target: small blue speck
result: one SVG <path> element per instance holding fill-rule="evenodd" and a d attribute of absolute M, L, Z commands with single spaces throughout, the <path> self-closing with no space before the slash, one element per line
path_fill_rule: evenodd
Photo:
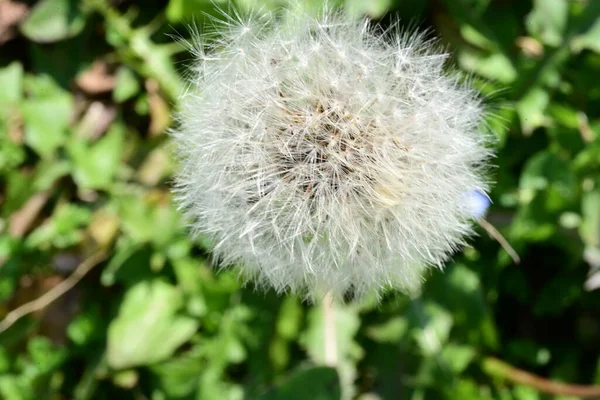
<path fill-rule="evenodd" d="M 473 190 L 467 194 L 466 198 L 469 211 L 471 215 L 475 219 L 479 219 L 483 217 L 491 204 L 491 201 L 487 195 L 483 192 L 479 190 Z"/>

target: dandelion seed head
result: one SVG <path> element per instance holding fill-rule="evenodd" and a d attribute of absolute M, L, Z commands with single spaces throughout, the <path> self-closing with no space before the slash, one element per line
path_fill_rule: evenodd
<path fill-rule="evenodd" d="M 178 128 L 172 132 L 181 166 L 173 191 L 193 233 L 207 235 L 215 244 L 213 252 L 220 265 L 240 265 L 245 276 L 263 286 L 312 296 L 330 292 L 339 296 L 351 290 L 358 295 L 393 287 L 409 292 L 419 288 L 425 269 L 441 266 L 471 232 L 471 212 L 465 204 L 465 193 L 487 190 L 484 172 L 489 155 L 487 133 L 480 128 L 484 112 L 479 95 L 460 80 L 459 74 L 445 71 L 446 56 L 422 35 L 395 31 L 384 34 L 363 21 L 352 19 L 342 12 L 326 11 L 315 17 L 293 7 L 280 13 L 227 20 L 224 35 L 193 38 L 205 49 L 197 51 L 196 73 L 181 101 Z"/>

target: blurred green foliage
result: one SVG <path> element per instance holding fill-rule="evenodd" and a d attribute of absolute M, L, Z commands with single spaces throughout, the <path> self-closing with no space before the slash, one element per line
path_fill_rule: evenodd
<path fill-rule="evenodd" d="M 235 270 L 217 273 L 210 268 L 209 243 L 191 242 L 171 201 L 168 182 L 174 167 L 165 133 L 192 56 L 168 35 L 186 35 L 188 24 L 194 21 L 201 29 L 222 1 L 194 0 L 147 1 L 68 0 L 0 1 L 0 317 L 62 284 L 83 260 L 99 250 L 107 257 L 70 291 L 0 333 L 0 400 L 101 399 L 197 400 L 390 399 L 496 399 L 533 400 L 555 398 L 530 386 L 513 384 L 494 368 L 490 356 L 550 379 L 581 384 L 600 384 L 600 292 L 592 290 L 600 270 L 600 2 L 595 0 L 338 0 L 358 15 L 366 14 L 384 26 L 400 17 L 401 24 L 431 29 L 450 50 L 455 61 L 487 97 L 492 113 L 488 122 L 498 139 L 493 202 L 487 218 L 519 252 L 523 263 L 515 266 L 505 251 L 483 231 L 443 272 L 433 271 L 417 299 L 391 294 L 379 304 L 370 298 L 359 304 L 339 305 L 336 311 L 338 370 L 324 367 L 323 312 L 319 305 L 306 305 L 293 296 L 282 297 L 240 286 Z M 239 7 L 277 8 L 283 0 L 237 0 Z M 315 6 L 319 0 L 301 0 Z"/>

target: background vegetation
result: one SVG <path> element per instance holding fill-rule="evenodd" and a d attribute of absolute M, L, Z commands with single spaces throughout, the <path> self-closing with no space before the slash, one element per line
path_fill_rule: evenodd
<path fill-rule="evenodd" d="M 600 383 L 600 309 L 599 274 L 592 275 L 600 266 L 600 0 L 346 0 L 345 5 L 384 24 L 399 16 L 403 24 L 429 28 L 451 49 L 455 62 L 470 73 L 495 110 L 494 129 L 498 137 L 493 204 L 486 217 L 515 248 L 522 260 L 518 266 L 485 231 L 442 272 L 432 273 L 417 300 L 391 293 L 380 305 L 370 300 L 337 308 L 339 371 L 323 367 L 323 315 L 321 307 L 304 304 L 298 299 L 241 288 L 234 271 L 217 274 L 209 268 L 208 244 L 191 242 L 171 201 L 168 184 L 173 168 L 165 132 L 191 56 L 167 34 L 187 35 L 186 24 L 194 19 L 201 28 L 207 19 L 201 12 L 216 13 L 208 0 L 131 1 L 87 0 L 0 1 L 0 319 L 0 390 L 0 400 L 92 399 L 205 400 L 379 399 L 573 399 L 577 396 L 548 394 L 548 380 L 521 380 L 515 367 L 552 380 L 589 385 L 581 394 Z M 266 10 L 279 6 L 278 0 L 237 0 L 239 6 L 264 5 Z"/>

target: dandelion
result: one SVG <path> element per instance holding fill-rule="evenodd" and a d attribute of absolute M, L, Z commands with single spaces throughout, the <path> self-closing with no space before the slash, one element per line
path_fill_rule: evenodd
<path fill-rule="evenodd" d="M 205 235 L 214 243 L 213 253 L 220 266 L 239 265 L 246 278 L 278 291 L 299 293 L 309 296 L 380 293 L 388 287 L 410 292 L 418 289 L 427 268 L 441 266 L 472 232 L 472 209 L 465 205 L 465 193 L 487 190 L 484 172 L 490 154 L 487 144 L 490 135 L 481 130 L 483 109 L 480 97 L 455 73 L 444 70 L 447 56 L 421 34 L 407 34 L 398 30 L 383 32 L 342 12 L 327 10 L 315 17 L 293 6 L 277 14 L 227 17 L 221 37 L 195 35 L 196 71 L 182 100 L 177 129 L 172 132 L 181 166 L 176 178 L 175 195 L 193 233 Z"/>

